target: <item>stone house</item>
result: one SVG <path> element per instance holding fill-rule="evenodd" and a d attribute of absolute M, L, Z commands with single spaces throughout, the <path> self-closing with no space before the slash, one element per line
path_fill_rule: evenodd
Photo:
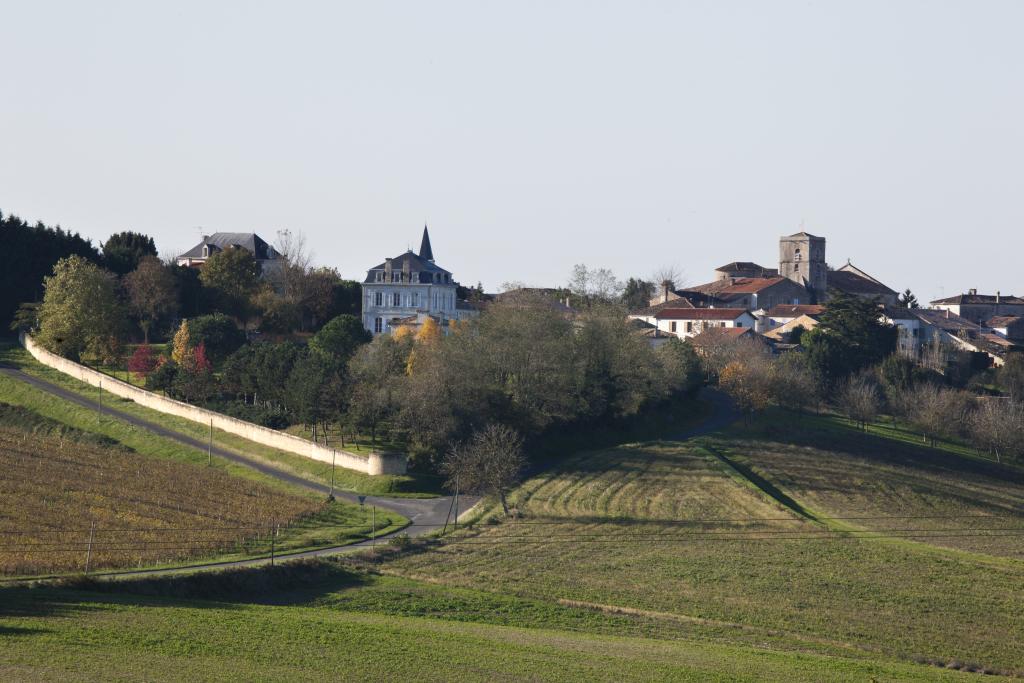
<path fill-rule="evenodd" d="M 653 323 L 659 333 L 666 333 L 685 339 L 693 337 L 708 329 L 717 328 L 743 328 L 754 329 L 755 319 L 749 312 L 741 308 L 686 308 L 672 309 L 666 308 L 655 313 Z"/>
<path fill-rule="evenodd" d="M 285 260 L 271 245 L 254 233 L 217 232 L 211 235 L 204 235 L 200 243 L 175 258 L 177 265 L 192 268 L 202 268 L 206 261 L 218 252 L 238 248 L 245 249 L 254 255 L 261 277 L 273 279 L 283 271 Z"/>
<path fill-rule="evenodd" d="M 427 227 L 425 225 L 419 254 L 409 250 L 368 270 L 362 285 L 362 319 L 364 328 L 375 335 L 390 332 L 396 326 L 419 326 L 428 316 L 432 317 L 446 330 L 451 320 L 462 320 L 475 317 L 480 313 L 475 306 L 460 305 L 457 295 L 458 284 L 451 273 L 435 263 Z"/>
<path fill-rule="evenodd" d="M 1010 295 L 1001 295 L 1000 291 L 993 295 L 978 294 L 976 289 L 971 289 L 967 293 L 932 301 L 931 306 L 938 309 L 947 310 L 959 316 L 980 325 L 995 317 L 1006 316 L 1024 316 L 1024 298 Z"/>

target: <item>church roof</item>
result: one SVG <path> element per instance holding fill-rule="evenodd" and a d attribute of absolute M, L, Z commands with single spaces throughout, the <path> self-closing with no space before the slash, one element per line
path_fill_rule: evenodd
<path fill-rule="evenodd" d="M 827 274 L 827 285 L 829 289 L 835 289 L 848 294 L 867 295 L 896 295 L 895 291 L 873 278 L 848 269 L 833 270 Z"/>

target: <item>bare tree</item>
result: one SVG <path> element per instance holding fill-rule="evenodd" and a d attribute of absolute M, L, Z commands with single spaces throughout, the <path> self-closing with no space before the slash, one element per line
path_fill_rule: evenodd
<path fill-rule="evenodd" d="M 837 398 L 838 405 L 845 415 L 857 423 L 861 430 L 866 431 L 867 425 L 877 417 L 881 403 L 881 393 L 878 386 L 870 376 L 861 374 L 850 378 L 843 386 L 839 392 Z"/>
<path fill-rule="evenodd" d="M 670 290 L 675 290 L 685 285 L 685 276 L 682 270 L 675 264 L 663 264 L 654 270 L 651 276 L 651 280 L 659 289 L 667 285 Z"/>
<path fill-rule="evenodd" d="M 774 402 L 779 405 L 801 413 L 809 405 L 818 405 L 820 401 L 820 386 L 804 355 L 799 353 L 786 353 L 774 360 L 772 370 L 772 381 L 771 388 Z"/>
<path fill-rule="evenodd" d="M 519 480 L 525 463 L 522 451 L 522 439 L 515 430 L 504 425 L 492 423 L 474 434 L 466 443 L 452 445 L 442 464 L 442 469 L 449 479 L 449 486 L 457 486 L 464 491 L 481 495 L 498 496 L 506 517 L 510 513 L 506 495 Z"/>
<path fill-rule="evenodd" d="M 923 439 L 929 440 L 933 446 L 937 438 L 951 438 L 963 433 L 969 421 L 971 409 L 971 398 L 966 392 L 940 387 L 930 384 L 920 384 L 914 391 L 914 399 L 908 407 L 909 411 L 908 417 L 914 426 L 921 430 Z"/>
<path fill-rule="evenodd" d="M 970 434 L 976 446 L 994 454 L 998 462 L 1002 462 L 1002 457 L 1019 458 L 1024 452 L 1024 405 L 1006 399 L 986 398 L 981 401 L 978 407 L 971 416 L 970 425 Z"/>

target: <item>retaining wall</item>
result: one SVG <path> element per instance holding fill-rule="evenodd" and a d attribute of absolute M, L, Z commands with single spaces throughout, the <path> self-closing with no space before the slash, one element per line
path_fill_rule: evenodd
<path fill-rule="evenodd" d="M 37 361 L 81 381 L 160 412 L 181 417 L 208 426 L 212 423 L 213 427 L 260 444 L 327 463 L 336 458 L 336 465 L 371 475 L 406 473 L 406 459 L 404 455 L 372 453 L 366 456 L 347 451 L 328 448 L 302 438 L 191 405 L 150 392 L 84 366 L 45 350 L 27 335 L 21 334 L 21 343 Z"/>

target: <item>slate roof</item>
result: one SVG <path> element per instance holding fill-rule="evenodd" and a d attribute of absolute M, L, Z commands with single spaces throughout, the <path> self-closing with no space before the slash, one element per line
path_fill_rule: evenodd
<path fill-rule="evenodd" d="M 425 224 L 419 253 L 420 257 L 430 261 L 434 259 L 427 226 Z"/>
<path fill-rule="evenodd" d="M 997 295 L 961 294 L 954 296 L 940 299 L 929 302 L 933 305 L 937 304 L 942 305 L 987 304 L 994 305 L 997 303 Z M 1024 305 L 1024 298 L 1010 295 L 999 295 L 998 299 L 998 303 L 1007 304 Z"/>
<path fill-rule="evenodd" d="M 947 310 L 929 309 L 909 309 L 911 314 L 917 317 L 924 322 L 944 331 L 955 333 L 961 331 L 976 332 L 981 330 L 981 327 L 967 319 L 962 317 Z"/>
<path fill-rule="evenodd" d="M 393 271 L 403 271 L 407 262 L 409 263 L 409 268 L 410 272 L 424 272 L 449 274 L 451 273 L 410 250 L 391 260 L 391 266 Z M 380 264 L 369 270 L 363 283 L 373 283 L 377 282 L 374 275 L 375 271 L 384 271 L 387 262 Z M 455 284 L 453 281 L 447 284 Z"/>
<path fill-rule="evenodd" d="M 270 260 L 280 258 L 279 254 L 264 240 L 254 233 L 219 232 L 205 237 L 200 243 L 182 254 L 177 258 L 203 258 L 203 247 L 207 245 L 212 246 L 211 255 L 217 251 L 222 251 L 233 246 L 242 247 L 253 253 L 256 260 Z"/>
<path fill-rule="evenodd" d="M 744 309 L 740 308 L 678 308 L 674 309 L 665 309 L 658 312 L 655 317 L 658 319 L 679 320 L 715 320 L 726 321 L 733 320 L 748 312 Z"/>

